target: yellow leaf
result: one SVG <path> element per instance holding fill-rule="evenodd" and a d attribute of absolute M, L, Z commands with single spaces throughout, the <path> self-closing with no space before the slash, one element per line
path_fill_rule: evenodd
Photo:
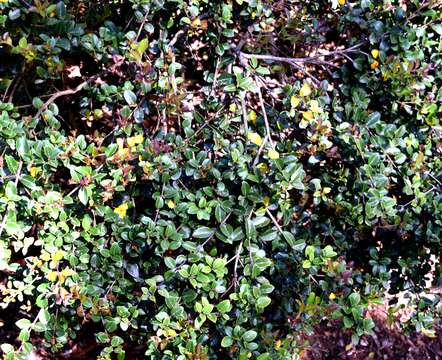
<path fill-rule="evenodd" d="M 258 169 L 263 176 L 268 170 L 268 168 L 266 164 L 264 163 L 259 163 L 257 166 Z"/>
<path fill-rule="evenodd" d="M 324 187 L 323 190 L 323 194 L 327 194 L 331 192 L 331 188 L 327 187 Z"/>
<path fill-rule="evenodd" d="M 268 157 L 273 160 L 275 160 L 279 158 L 279 154 L 278 151 L 274 150 L 275 149 L 270 149 L 268 152 Z"/>
<path fill-rule="evenodd" d="M 230 104 L 229 109 L 230 112 L 235 113 L 237 109 L 237 107 L 235 103 L 231 103 L 233 104 Z"/>
<path fill-rule="evenodd" d="M 129 147 L 133 147 L 138 144 L 142 143 L 144 140 L 144 138 L 142 134 L 140 134 L 135 136 L 127 138 L 127 143 Z"/>
<path fill-rule="evenodd" d="M 291 104 L 292 107 L 295 108 L 299 105 L 301 100 L 297 97 L 296 96 L 292 96 L 290 100 Z"/>
<path fill-rule="evenodd" d="M 265 198 L 264 196 L 263 202 L 266 208 L 267 207 L 268 207 L 270 203 L 270 199 L 267 195 Z"/>
<path fill-rule="evenodd" d="M 318 113 L 319 111 L 319 104 L 317 100 L 311 100 L 310 103 L 310 110 L 314 113 Z"/>
<path fill-rule="evenodd" d="M 58 276 L 57 272 L 53 271 L 50 271 L 46 276 L 48 280 L 52 282 L 57 280 L 57 276 Z"/>
<path fill-rule="evenodd" d="M 275 344 L 275 350 L 278 350 L 281 346 L 281 342 L 282 344 L 281 340 L 277 340 Z"/>
<path fill-rule="evenodd" d="M 169 208 L 172 209 L 175 207 L 175 203 L 174 201 L 170 199 L 171 200 L 166 201 L 168 202 L 166 203 Z"/>
<path fill-rule="evenodd" d="M 256 112 L 252 110 L 253 111 L 250 111 L 248 116 L 249 116 L 250 121 L 254 124 L 256 124 L 257 115 Z"/>
<path fill-rule="evenodd" d="M 377 59 L 379 55 L 379 51 L 377 49 L 373 49 L 371 52 L 372 57 L 375 59 Z"/>
<path fill-rule="evenodd" d="M 56 262 L 61 260 L 65 256 L 65 252 L 62 250 L 57 250 L 56 252 L 51 255 L 51 257 L 52 261 Z"/>
<path fill-rule="evenodd" d="M 305 82 L 300 90 L 299 95 L 303 97 L 309 96 L 311 93 L 311 88 L 308 83 Z"/>
<path fill-rule="evenodd" d="M 45 251 L 44 250 L 40 256 L 40 258 L 44 261 L 49 261 L 51 258 L 50 254 L 47 252 Z"/>
<path fill-rule="evenodd" d="M 201 20 L 199 18 L 195 18 L 192 22 L 192 24 L 191 22 L 192 27 L 196 28 L 200 26 L 201 24 Z"/>
<path fill-rule="evenodd" d="M 256 133 L 249 133 L 248 136 L 248 140 L 252 142 L 254 144 L 259 146 L 261 145 L 263 140 L 262 139 L 260 135 Z"/>
<path fill-rule="evenodd" d="M 125 219 L 124 218 L 126 215 L 128 208 L 128 204 L 126 203 L 121 204 L 121 205 L 114 209 L 114 212 L 119 215 L 121 219 Z"/>
<path fill-rule="evenodd" d="M 346 1 L 344 0 L 338 0 L 339 5 L 342 5 L 340 6 L 345 5 Z"/>
<path fill-rule="evenodd" d="M 314 119 L 314 115 L 313 115 L 312 111 L 304 111 L 303 113 L 302 111 L 303 118 L 308 121 L 312 121 Z"/>
<path fill-rule="evenodd" d="M 75 271 L 69 268 L 66 268 L 62 270 L 61 273 L 63 276 L 68 277 L 75 275 L 76 273 Z"/>
<path fill-rule="evenodd" d="M 332 300 L 336 299 L 336 295 L 334 293 L 330 293 L 329 298 L 331 300 Z"/>

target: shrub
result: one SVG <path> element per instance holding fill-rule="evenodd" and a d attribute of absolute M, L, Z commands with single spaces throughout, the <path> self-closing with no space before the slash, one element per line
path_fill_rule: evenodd
<path fill-rule="evenodd" d="M 415 313 L 404 325 L 430 335 L 438 315 L 439 297 L 430 292 L 428 280 L 436 284 L 440 274 L 442 204 L 441 123 L 441 6 L 437 1 L 273 1 L 135 0 L 120 2 L 64 2 L 0 0 L 1 52 L 0 84 L 4 95 L 0 107 L 1 170 L 0 280 L 2 318 L 11 320 L 19 335 L 1 344 L 5 359 L 24 358 L 34 349 L 42 346 L 60 355 L 86 332 L 93 332 L 102 359 L 126 356 L 172 359 L 227 358 L 287 359 L 298 355 L 298 334 L 311 332 L 322 320 L 337 321 L 353 331 L 353 342 L 373 331 L 373 321 L 364 314 L 368 305 L 408 290 Z"/>

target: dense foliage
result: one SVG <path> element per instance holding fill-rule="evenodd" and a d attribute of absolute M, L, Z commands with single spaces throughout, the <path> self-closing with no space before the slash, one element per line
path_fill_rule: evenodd
<path fill-rule="evenodd" d="M 102 357 L 183 359 L 225 358 L 294 359 L 304 346 L 298 335 L 311 332 L 320 321 L 334 321 L 353 331 L 353 342 L 373 330 L 373 320 L 365 315 L 368 305 L 405 291 L 414 313 L 402 326 L 431 335 L 438 315 L 439 296 L 430 293 L 440 276 L 442 221 L 442 141 L 441 2 L 433 0 L 303 0 L 162 0 L 96 1 L 0 0 L 0 91 L 1 190 L 0 195 L 0 318 L 10 335 L 0 341 L 5 359 L 23 358 L 34 349 L 65 355 L 87 334 L 97 341 L 96 351 Z"/>

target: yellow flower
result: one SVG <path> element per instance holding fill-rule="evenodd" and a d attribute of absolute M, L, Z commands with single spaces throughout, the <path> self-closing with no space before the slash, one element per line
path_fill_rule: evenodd
<path fill-rule="evenodd" d="M 249 117 L 250 121 L 254 124 L 256 124 L 257 115 L 255 111 L 253 111 L 253 110 L 249 112 Z"/>
<path fill-rule="evenodd" d="M 336 295 L 332 292 L 331 294 L 330 292 L 329 299 L 332 300 L 336 299 Z"/>
<path fill-rule="evenodd" d="M 230 112 L 235 113 L 237 109 L 237 107 L 235 103 L 231 103 L 233 104 L 230 104 L 229 109 Z"/>
<path fill-rule="evenodd" d="M 314 115 L 313 115 L 312 111 L 304 111 L 303 113 L 302 111 L 303 118 L 308 121 L 312 121 L 314 119 Z"/>
<path fill-rule="evenodd" d="M 377 49 L 373 49 L 371 52 L 372 57 L 375 59 L 377 59 L 379 55 L 379 51 Z"/>
<path fill-rule="evenodd" d="M 375 69 L 379 66 L 379 62 L 375 60 L 372 64 L 371 62 L 370 68 L 374 70 Z"/>
<path fill-rule="evenodd" d="M 279 158 L 279 154 L 278 151 L 274 150 L 275 149 L 270 149 L 268 152 L 268 157 L 273 160 L 275 160 Z"/>
<path fill-rule="evenodd" d="M 39 173 L 40 169 L 41 168 L 35 167 L 31 167 L 30 170 L 30 175 L 33 177 L 37 177 L 35 176 Z"/>
<path fill-rule="evenodd" d="M 171 209 L 175 208 L 175 203 L 174 201 L 170 199 L 171 200 L 168 200 L 166 204 L 167 204 L 167 206 Z"/>
<path fill-rule="evenodd" d="M 261 145 L 263 140 L 262 139 L 260 135 L 256 133 L 249 133 L 248 136 L 248 140 L 255 144 L 259 146 Z"/>
<path fill-rule="evenodd" d="M 317 100 L 311 100 L 310 103 L 310 110 L 314 113 L 318 113 L 319 111 L 319 104 Z"/>
<path fill-rule="evenodd" d="M 141 144 L 144 140 L 144 136 L 141 134 L 135 136 L 127 138 L 127 143 L 129 147 L 133 147 L 138 144 Z"/>
<path fill-rule="evenodd" d="M 53 282 L 57 280 L 57 276 L 58 276 L 57 272 L 53 271 L 50 271 L 46 276 L 49 281 Z"/>
<path fill-rule="evenodd" d="M 297 97 L 296 96 L 292 96 L 290 100 L 291 104 L 292 107 L 295 108 L 299 105 L 301 100 Z"/>
<path fill-rule="evenodd" d="M 128 208 L 128 204 L 126 203 L 121 204 L 121 205 L 114 209 L 114 212 L 119 215 L 121 219 L 125 219 L 124 218 L 126 215 Z"/>
<path fill-rule="evenodd" d="M 300 90 L 299 95 L 303 97 L 309 96 L 311 93 L 311 88 L 308 83 L 305 82 Z"/>
<path fill-rule="evenodd" d="M 342 5 L 340 6 L 345 5 L 346 1 L 344 0 L 338 0 L 339 5 Z"/>

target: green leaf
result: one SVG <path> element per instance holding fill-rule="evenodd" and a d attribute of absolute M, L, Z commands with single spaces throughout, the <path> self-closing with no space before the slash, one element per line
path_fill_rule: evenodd
<path fill-rule="evenodd" d="M 254 340 L 257 336 L 257 332 L 253 330 L 248 330 L 242 335 L 242 339 L 247 342 L 250 342 Z"/>
<path fill-rule="evenodd" d="M 19 320 L 15 323 L 17 327 L 21 329 L 25 329 L 30 327 L 32 323 L 31 322 L 29 319 L 24 319 L 24 318 Z"/>
<path fill-rule="evenodd" d="M 216 307 L 221 313 L 225 313 L 230 311 L 232 308 L 232 304 L 231 306 L 230 300 L 224 300 L 222 301 L 216 305 Z"/>
<path fill-rule="evenodd" d="M 256 306 L 259 308 L 264 308 L 268 306 L 271 302 L 271 299 L 267 296 L 261 296 L 263 297 L 259 297 L 256 303 Z"/>
<path fill-rule="evenodd" d="M 359 304 L 361 299 L 359 293 L 354 292 L 349 295 L 349 299 L 352 306 L 355 306 Z"/>
<path fill-rule="evenodd" d="M 201 227 L 197 229 L 196 229 L 193 234 L 193 237 L 201 239 L 206 239 L 212 237 L 215 232 L 215 231 L 207 227 Z"/>
<path fill-rule="evenodd" d="M 224 347 L 230 347 L 233 343 L 233 341 L 231 337 L 227 336 L 226 336 L 222 339 L 221 344 L 221 346 Z"/>
<path fill-rule="evenodd" d="M 137 100 L 136 94 L 134 93 L 130 90 L 125 90 L 123 95 L 128 105 L 132 105 L 136 104 Z"/>
<path fill-rule="evenodd" d="M 83 205 L 87 205 L 88 203 L 88 195 L 86 189 L 87 188 L 82 187 L 79 189 L 78 196 L 80 201 Z"/>

